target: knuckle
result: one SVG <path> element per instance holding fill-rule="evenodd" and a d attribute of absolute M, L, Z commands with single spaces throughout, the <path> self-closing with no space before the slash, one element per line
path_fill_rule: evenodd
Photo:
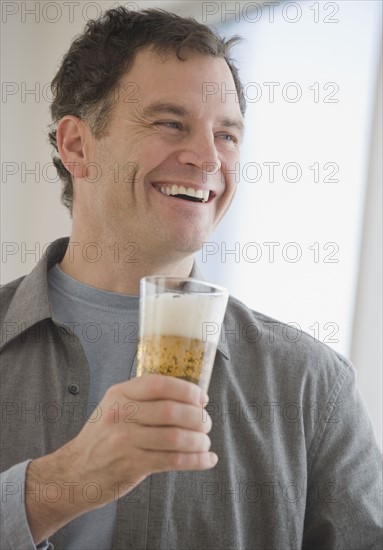
<path fill-rule="evenodd" d="M 169 401 L 166 402 L 165 401 L 163 405 L 164 409 L 164 413 L 166 420 L 172 423 L 176 422 L 178 415 L 178 408 L 176 403 Z"/>
<path fill-rule="evenodd" d="M 194 404 L 198 402 L 200 390 L 198 388 L 194 383 L 190 382 L 186 382 L 187 386 L 186 390 L 186 397 L 189 402 Z"/>
<path fill-rule="evenodd" d="M 174 469 L 180 469 L 183 463 L 183 459 L 182 454 L 178 452 L 173 452 L 175 453 L 170 453 L 169 456 L 168 463 L 169 461 L 169 466 Z"/>
<path fill-rule="evenodd" d="M 204 443 L 203 445 L 204 451 L 208 451 L 210 449 L 211 445 L 211 441 L 208 435 L 204 434 Z"/>
<path fill-rule="evenodd" d="M 113 411 L 110 407 L 106 407 L 104 411 L 105 421 L 108 425 L 111 424 L 116 424 L 119 420 L 119 418 L 117 414 L 116 416 L 114 409 Z"/>
<path fill-rule="evenodd" d="M 169 430 L 168 437 L 168 442 L 171 446 L 175 448 L 179 448 L 181 444 L 182 440 L 182 432 L 181 430 L 177 428 L 172 428 L 174 429 Z"/>
<path fill-rule="evenodd" d="M 107 389 L 105 393 L 105 397 L 108 401 L 115 400 L 120 396 L 120 389 L 118 384 L 114 384 Z"/>
<path fill-rule="evenodd" d="M 147 375 L 147 386 L 149 390 L 153 395 L 158 396 L 162 394 L 163 392 L 164 387 L 166 379 L 163 375 L 153 374 L 149 374 L 151 375 Z"/>
<path fill-rule="evenodd" d="M 196 453 L 194 457 L 194 468 L 198 470 L 203 469 L 204 462 L 205 462 L 203 453 Z"/>

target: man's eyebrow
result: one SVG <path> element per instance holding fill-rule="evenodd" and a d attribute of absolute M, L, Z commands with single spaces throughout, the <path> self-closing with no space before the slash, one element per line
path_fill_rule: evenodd
<path fill-rule="evenodd" d="M 231 119 L 233 118 L 224 117 L 224 118 L 220 120 L 220 124 L 223 126 L 230 128 L 233 128 L 237 129 L 242 135 L 244 132 L 244 122 L 240 119 Z"/>
<path fill-rule="evenodd" d="M 143 114 L 146 116 L 153 116 L 159 114 L 168 113 L 173 114 L 179 116 L 185 116 L 190 114 L 188 110 L 184 107 L 172 103 L 164 102 L 155 102 L 143 109 Z"/>
<path fill-rule="evenodd" d="M 156 102 L 151 104 L 143 109 L 143 115 L 148 117 L 166 113 L 172 114 L 178 116 L 191 116 L 191 112 L 185 107 L 173 103 L 165 102 Z M 224 117 L 219 120 L 219 124 L 225 127 L 237 129 L 242 135 L 244 132 L 244 122 L 240 119 L 233 119 L 229 117 Z"/>

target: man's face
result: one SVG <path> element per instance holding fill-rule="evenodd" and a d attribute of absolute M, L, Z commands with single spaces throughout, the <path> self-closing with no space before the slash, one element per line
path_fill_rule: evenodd
<path fill-rule="evenodd" d="M 81 181 L 75 190 L 74 217 L 76 222 L 76 200 L 86 206 L 86 220 L 113 243 L 135 242 L 142 251 L 152 254 L 189 255 L 201 248 L 231 203 L 236 189 L 236 165 L 239 161 L 239 148 L 242 137 L 242 117 L 236 96 L 233 92 L 222 96 L 221 91 L 234 91 L 235 85 L 229 68 L 223 59 L 191 53 L 187 54 L 186 61 L 181 61 L 173 54 L 162 56 L 146 48 L 138 53 L 132 67 L 121 79 L 108 127 L 107 135 L 99 140 L 89 137 L 88 148 L 90 162 L 97 162 L 99 179 L 96 183 Z M 202 97 L 207 83 L 213 83 L 217 93 Z M 194 200 L 186 197 L 195 194 Z"/>

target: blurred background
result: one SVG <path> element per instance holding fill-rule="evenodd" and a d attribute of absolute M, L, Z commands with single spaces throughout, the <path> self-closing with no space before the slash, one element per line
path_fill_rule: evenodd
<path fill-rule="evenodd" d="M 1 74 L 2 88 L 1 167 L 1 276 L 2 284 L 30 272 L 52 239 L 70 234 L 70 217 L 60 202 L 61 186 L 51 160 L 51 150 L 47 140 L 51 97 L 49 84 L 74 36 L 81 32 L 87 20 L 97 17 L 105 10 L 121 4 L 132 10 L 158 6 L 215 27 L 224 36 L 241 35 L 244 41 L 233 50 L 244 83 L 247 107 L 245 140 L 238 172 L 238 193 L 230 211 L 198 256 L 205 277 L 228 287 L 232 294 L 254 309 L 289 324 L 295 332 L 304 331 L 351 359 L 357 371 L 359 387 L 372 420 L 378 441 L 382 446 L 382 157 L 382 3 L 378 0 L 263 2 L 136 1 L 56 2 L 46 1 L 2 2 Z"/>

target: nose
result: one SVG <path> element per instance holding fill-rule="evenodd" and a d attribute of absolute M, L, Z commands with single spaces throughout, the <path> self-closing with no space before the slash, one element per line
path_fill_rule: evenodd
<path fill-rule="evenodd" d="M 189 135 L 183 143 L 183 147 L 178 154 L 178 161 L 182 164 L 192 165 L 197 167 L 207 174 L 213 174 L 220 170 L 221 166 L 221 161 L 220 161 L 213 135 L 209 135 L 204 129 L 200 131 Z"/>

